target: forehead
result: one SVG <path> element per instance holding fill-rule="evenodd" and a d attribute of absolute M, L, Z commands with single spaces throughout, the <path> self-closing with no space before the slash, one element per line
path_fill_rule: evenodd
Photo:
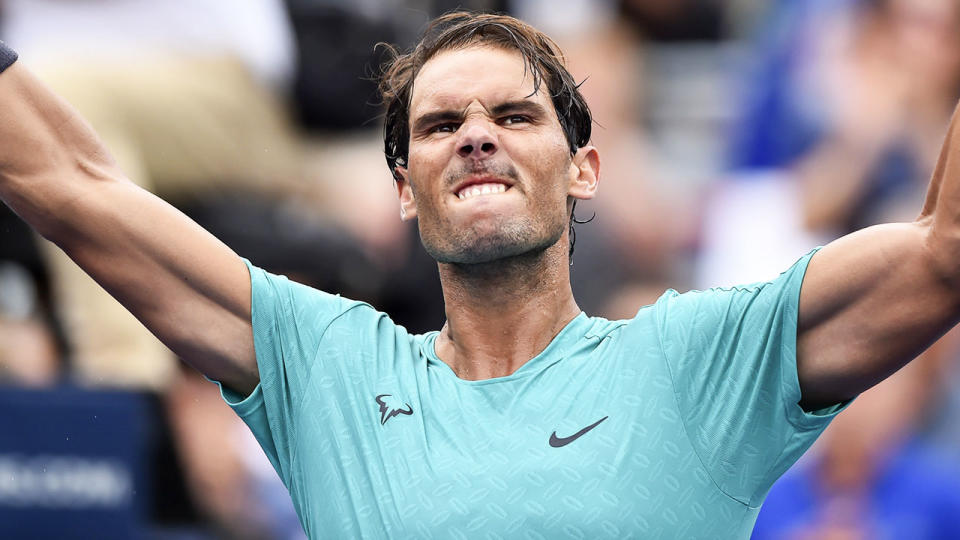
<path fill-rule="evenodd" d="M 522 56 L 518 51 L 478 44 L 467 48 L 444 51 L 431 58 L 421 69 L 414 80 L 410 109 L 411 119 L 422 113 L 438 109 L 463 109 L 475 100 L 488 109 L 498 102 L 528 98 L 552 109 L 547 96 L 548 92 L 541 91 L 534 94 L 533 75 L 527 70 Z"/>

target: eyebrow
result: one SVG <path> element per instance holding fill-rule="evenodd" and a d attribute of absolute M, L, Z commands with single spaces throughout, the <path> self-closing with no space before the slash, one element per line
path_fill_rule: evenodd
<path fill-rule="evenodd" d="M 462 119 L 462 112 L 451 110 L 442 110 L 427 113 L 416 119 L 413 125 L 413 131 L 416 132 L 422 131 L 435 124 L 458 121 Z"/>
<path fill-rule="evenodd" d="M 535 117 L 542 117 L 547 114 L 545 108 L 540 104 L 528 99 L 521 99 L 504 102 L 493 107 L 489 110 L 492 116 L 500 116 L 512 113 L 525 113 Z M 414 132 L 418 132 L 424 130 L 433 125 L 441 123 L 462 121 L 463 115 L 462 111 L 449 109 L 429 112 L 422 115 L 415 120 L 412 127 Z"/>
<path fill-rule="evenodd" d="M 491 109 L 491 113 L 495 116 L 499 116 L 511 113 L 526 113 L 532 116 L 542 116 L 546 115 L 546 111 L 543 106 L 529 99 L 509 101 L 495 106 Z"/>

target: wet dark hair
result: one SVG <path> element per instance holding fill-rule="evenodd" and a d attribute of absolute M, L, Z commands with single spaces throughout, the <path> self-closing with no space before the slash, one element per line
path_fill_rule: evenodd
<path fill-rule="evenodd" d="M 381 96 L 386 107 L 384 129 L 384 152 L 387 163 L 396 181 L 400 179 L 395 167 L 407 165 L 410 133 L 409 123 L 411 98 L 414 80 L 426 62 L 441 52 L 480 44 L 518 51 L 523 58 L 526 71 L 532 75 L 535 92 L 545 83 L 570 148 L 571 155 L 589 143 L 592 126 L 592 118 L 588 105 L 579 91 L 579 86 L 566 68 L 563 54 L 555 42 L 544 33 L 517 19 L 506 15 L 458 11 L 446 14 L 432 21 L 411 51 L 403 54 L 388 46 L 394 57 L 383 68 L 379 86 Z M 573 224 L 586 222 L 574 218 L 575 202 L 570 218 L 570 252 L 572 256 L 574 239 Z"/>

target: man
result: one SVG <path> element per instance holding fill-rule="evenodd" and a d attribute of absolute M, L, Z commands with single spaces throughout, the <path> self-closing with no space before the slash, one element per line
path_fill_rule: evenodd
<path fill-rule="evenodd" d="M 808 447 L 842 405 L 904 364 L 957 322 L 960 249 L 958 145 L 949 137 L 921 216 L 915 223 L 879 226 L 845 237 L 802 259 L 773 282 L 680 295 L 670 291 L 631 320 L 607 321 L 580 313 L 569 286 L 569 226 L 573 203 L 596 195 L 600 159 L 589 141 L 590 115 L 550 38 L 510 17 L 457 13 L 436 20 L 412 54 L 398 57 L 382 83 L 388 106 L 385 147 L 396 181 L 403 219 L 417 218 L 424 247 L 438 261 L 448 321 L 439 332 L 413 336 L 368 306 L 300 286 L 249 265 L 169 206 L 127 182 L 81 119 L 15 63 L 0 78 L 0 197 L 43 235 L 54 241 L 180 356 L 223 387 L 224 397 L 250 426 L 290 491 L 307 534 L 317 537 L 546 537 L 747 538 L 769 485 Z"/>

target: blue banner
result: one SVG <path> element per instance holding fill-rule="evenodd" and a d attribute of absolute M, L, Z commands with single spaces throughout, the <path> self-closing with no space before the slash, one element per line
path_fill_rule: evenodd
<path fill-rule="evenodd" d="M 135 393 L 58 388 L 47 390 L 30 390 L 0 387 L 0 538 L 71 538 L 126 539 L 142 537 L 148 519 L 149 495 L 146 454 L 149 419 L 147 399 Z"/>

